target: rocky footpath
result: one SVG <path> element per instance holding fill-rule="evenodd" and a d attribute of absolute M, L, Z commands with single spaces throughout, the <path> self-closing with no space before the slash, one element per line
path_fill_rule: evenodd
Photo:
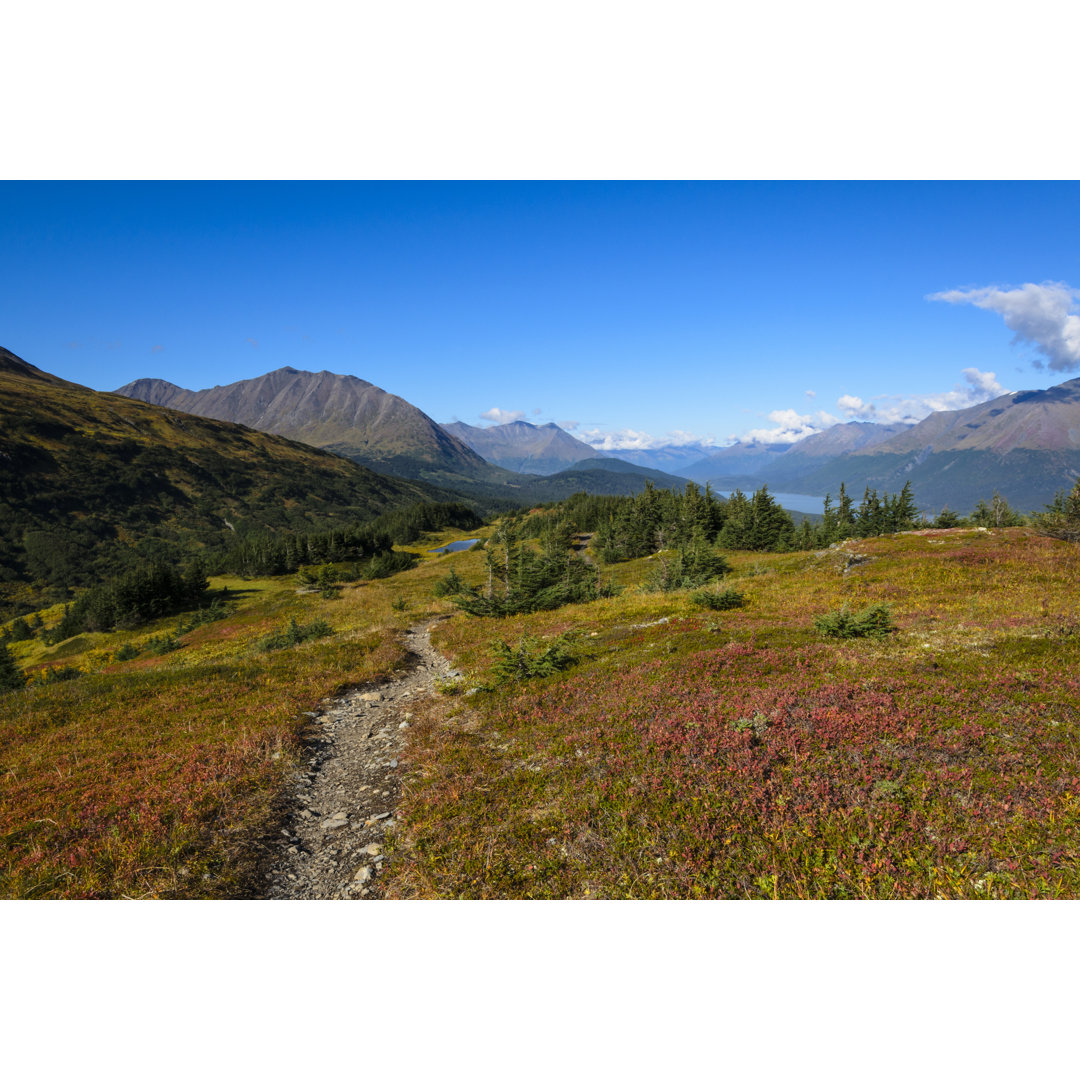
<path fill-rule="evenodd" d="M 440 620 L 435 619 L 407 630 L 407 646 L 414 659 L 407 672 L 395 680 L 373 687 L 363 687 L 323 703 L 320 712 L 310 714 L 314 729 L 309 735 L 305 767 L 295 774 L 288 794 L 289 810 L 265 860 L 263 897 L 269 899 L 379 899 L 381 873 L 384 866 L 384 838 L 396 825 L 395 813 L 400 797 L 399 763 L 414 705 L 436 691 L 436 682 L 460 677 L 430 643 L 430 627 Z"/>

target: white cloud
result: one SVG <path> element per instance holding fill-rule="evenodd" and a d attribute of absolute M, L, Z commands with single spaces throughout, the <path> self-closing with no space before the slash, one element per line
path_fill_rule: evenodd
<path fill-rule="evenodd" d="M 927 298 L 955 304 L 966 303 L 1001 314 L 1006 326 L 1014 332 L 1013 344 L 1028 342 L 1047 358 L 1049 369 L 1056 371 L 1070 371 L 1080 367 L 1080 317 L 1077 308 L 1080 292 L 1063 282 L 1045 282 L 1039 285 L 1027 283 L 1018 288 L 1004 290 L 994 287 L 943 291 Z M 1033 366 L 1044 367 L 1042 361 L 1036 360 Z"/>
<path fill-rule="evenodd" d="M 498 407 L 494 407 L 480 414 L 481 419 L 490 421 L 496 425 L 500 425 L 524 419 L 525 413 L 520 410 L 504 410 Z"/>
<path fill-rule="evenodd" d="M 913 422 L 924 418 L 933 412 L 958 410 L 972 406 L 1002 395 L 1009 392 L 998 381 L 995 372 L 984 372 L 972 367 L 962 370 L 966 385 L 957 383 L 950 391 L 910 396 L 882 395 L 867 403 L 855 395 L 844 394 L 836 403 L 849 419 L 874 420 L 887 423 L 902 421 Z"/>
<path fill-rule="evenodd" d="M 817 397 L 816 391 L 811 390 L 804 391 L 805 396 L 812 399 Z"/>
<path fill-rule="evenodd" d="M 561 421 L 557 422 L 558 426 L 569 432 L 573 432 L 580 426 L 580 422 L 576 420 L 568 420 L 566 421 Z"/>
<path fill-rule="evenodd" d="M 770 428 L 762 428 L 752 429 L 734 437 L 738 442 L 745 443 L 756 441 L 774 443 L 794 443 L 810 435 L 815 434 L 839 423 L 840 419 L 824 411 L 808 414 L 799 414 L 795 409 L 776 409 L 769 413 L 767 418 L 774 426 Z"/>
<path fill-rule="evenodd" d="M 578 437 L 596 449 L 605 450 L 643 450 L 666 446 L 682 446 L 696 442 L 710 447 L 716 443 L 712 436 L 699 436 L 689 432 L 676 430 L 657 436 L 632 429 L 623 429 L 611 431 L 596 428 L 578 433 Z M 565 423 L 560 426 L 566 427 Z"/>
<path fill-rule="evenodd" d="M 858 396 L 845 394 L 838 398 L 837 404 L 847 417 L 868 418 L 875 414 L 875 406 L 871 403 L 866 403 Z"/>

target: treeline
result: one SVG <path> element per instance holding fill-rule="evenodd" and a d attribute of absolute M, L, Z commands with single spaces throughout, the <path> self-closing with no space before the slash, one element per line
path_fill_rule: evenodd
<path fill-rule="evenodd" d="M 153 559 L 122 574 L 91 586 L 66 607 L 62 622 L 42 633 L 50 645 L 85 631 L 129 629 L 162 616 L 197 606 L 208 586 L 205 573 L 234 573 L 247 577 L 268 576 L 296 572 L 302 566 L 335 563 L 349 564 L 339 580 L 383 578 L 413 567 L 418 559 L 414 554 L 393 549 L 394 542 L 406 542 L 428 531 L 450 527 L 469 529 L 483 524 L 471 508 L 461 503 L 421 504 L 387 513 L 368 524 L 322 531 L 278 534 L 260 533 L 239 537 L 232 546 L 209 563 L 197 558 L 182 570 L 175 561 Z M 16 641 L 30 635 L 35 628 L 18 619 L 7 636 Z"/>
<path fill-rule="evenodd" d="M 669 550 L 679 553 L 688 564 L 701 559 L 703 548 L 773 552 L 819 549 L 848 537 L 876 536 L 915 527 L 919 516 L 908 484 L 895 496 L 868 488 L 857 505 L 842 484 L 838 504 L 827 496 L 821 521 L 815 524 L 807 516 L 797 528 L 790 514 L 775 501 L 765 485 L 748 496 L 738 490 L 725 500 L 691 482 L 681 491 L 657 489 L 650 485 L 635 496 L 594 496 L 581 494 L 532 514 L 523 525 L 524 534 L 540 538 L 559 531 L 593 533 L 593 549 L 603 563 L 616 563 Z"/>
<path fill-rule="evenodd" d="M 392 551 L 394 543 L 409 543 L 426 533 L 448 528 L 475 529 L 484 523 L 469 506 L 459 503 L 422 503 L 389 512 L 364 525 L 349 526 L 321 532 L 249 535 L 241 538 L 214 563 L 215 572 L 230 572 L 250 577 L 275 575 L 296 572 L 302 565 L 349 562 L 359 564 L 355 569 L 361 577 L 383 577 L 412 565 L 415 560 L 406 553 Z"/>
<path fill-rule="evenodd" d="M 471 507 L 459 502 L 446 503 L 419 503 L 385 513 L 370 524 L 370 528 L 389 537 L 394 544 L 411 543 L 426 534 L 452 528 L 463 530 L 474 530 L 484 525 L 485 521 Z"/>

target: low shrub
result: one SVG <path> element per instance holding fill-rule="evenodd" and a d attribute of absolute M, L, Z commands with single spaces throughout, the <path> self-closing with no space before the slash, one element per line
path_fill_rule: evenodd
<path fill-rule="evenodd" d="M 433 594 L 437 597 L 441 597 L 454 596 L 460 594 L 466 587 L 462 579 L 456 573 L 452 568 L 449 573 L 437 581 L 433 587 Z"/>
<path fill-rule="evenodd" d="M 840 639 L 867 637 L 875 638 L 884 637 L 897 629 L 892 621 L 889 605 L 884 603 L 874 603 L 853 614 L 845 606 L 815 618 L 815 628 L 823 637 Z"/>
<path fill-rule="evenodd" d="M 37 681 L 42 684 L 49 684 L 73 680 L 83 676 L 84 672 L 77 668 L 70 666 L 55 666 L 44 669 L 39 675 Z"/>
<path fill-rule="evenodd" d="M 170 631 L 160 635 L 156 635 L 148 639 L 146 643 L 146 649 L 153 655 L 163 655 L 181 648 L 181 644 L 178 640 L 174 633 Z"/>
<path fill-rule="evenodd" d="M 695 604 L 706 609 L 720 611 L 742 607 L 745 603 L 745 595 L 733 589 L 729 588 L 719 592 L 708 590 L 701 590 L 694 592 L 690 595 L 690 600 Z"/>
<path fill-rule="evenodd" d="M 326 599 L 334 598 L 338 593 L 341 576 L 335 567 L 329 563 L 324 563 L 317 566 L 309 565 L 300 565 L 297 574 L 297 580 L 300 585 L 313 587 L 318 590 L 321 596 Z"/>
<path fill-rule="evenodd" d="M 199 609 L 180 619 L 175 632 L 178 635 L 183 635 L 200 626 L 225 619 L 231 614 L 230 610 L 217 599 L 208 607 Z"/>
<path fill-rule="evenodd" d="M 723 577 L 731 571 L 730 565 L 723 555 L 704 544 L 675 552 L 673 557 L 662 554 L 658 556 L 658 562 L 647 583 L 647 590 L 666 592 L 688 588 L 696 588 Z"/>
<path fill-rule="evenodd" d="M 294 616 L 285 628 L 274 632 L 259 640 L 256 647 L 260 651 L 265 652 L 288 647 L 307 641 L 327 636 L 333 632 L 331 627 L 323 620 L 319 619 L 307 624 L 299 624 Z"/>
<path fill-rule="evenodd" d="M 515 649 L 502 640 L 492 643 L 491 652 L 496 659 L 491 670 L 496 684 L 522 681 L 532 678 L 542 678 L 568 667 L 573 663 L 570 637 L 564 633 L 546 643 L 526 634 L 521 637 Z"/>

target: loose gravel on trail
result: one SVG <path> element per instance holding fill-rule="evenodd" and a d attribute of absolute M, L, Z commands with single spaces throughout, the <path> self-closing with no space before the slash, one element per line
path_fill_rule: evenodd
<path fill-rule="evenodd" d="M 380 877 L 384 864 L 384 838 L 396 825 L 395 813 L 400 797 L 399 763 L 414 706 L 436 690 L 436 682 L 460 677 L 430 643 L 430 627 L 440 620 L 435 619 L 407 630 L 406 644 L 415 659 L 406 673 L 392 681 L 355 690 L 323 703 L 322 711 L 309 714 L 313 721 L 304 768 L 295 774 L 288 793 L 290 808 L 265 862 L 263 898 L 271 899 L 377 899 L 381 896 Z"/>

